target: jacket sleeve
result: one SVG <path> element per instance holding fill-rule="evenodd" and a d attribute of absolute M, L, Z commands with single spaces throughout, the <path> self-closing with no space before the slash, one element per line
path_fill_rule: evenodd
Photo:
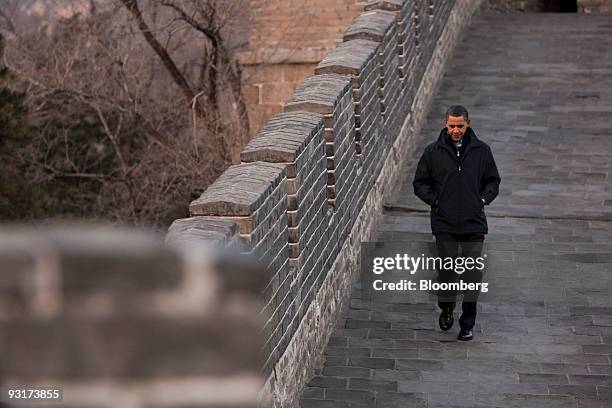
<path fill-rule="evenodd" d="M 501 179 L 490 148 L 488 148 L 487 161 L 486 159 L 485 170 L 482 177 L 481 182 L 482 189 L 481 190 L 481 195 L 485 200 L 485 204 L 489 204 L 498 196 L 499 186 Z"/>
<path fill-rule="evenodd" d="M 431 170 L 430 153 L 429 149 L 425 149 L 418 163 L 413 182 L 414 193 L 423 201 L 433 208 L 436 199 L 436 195 L 433 188 L 433 178 Z"/>

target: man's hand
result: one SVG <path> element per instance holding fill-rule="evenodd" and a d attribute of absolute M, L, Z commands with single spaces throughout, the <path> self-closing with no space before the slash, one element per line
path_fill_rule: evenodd
<path fill-rule="evenodd" d="M 481 191 L 481 197 L 485 199 L 485 204 L 488 205 L 497 197 L 498 193 L 499 185 L 501 180 L 491 151 L 488 147 L 487 156 L 487 162 L 486 169 L 483 175 L 483 187 Z"/>
<path fill-rule="evenodd" d="M 424 202 L 428 204 L 433 208 L 437 201 L 435 198 L 437 195 L 433 187 L 435 181 L 433 177 L 431 159 L 430 157 L 431 153 L 430 149 L 426 148 L 419 161 L 415 173 L 413 182 L 414 194 Z M 429 203 L 435 203 L 433 205 Z"/>

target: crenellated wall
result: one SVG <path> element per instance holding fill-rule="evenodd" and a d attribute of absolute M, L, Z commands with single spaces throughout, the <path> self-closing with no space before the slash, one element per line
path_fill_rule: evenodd
<path fill-rule="evenodd" d="M 216 231 L 221 220 L 235 224 L 233 235 L 225 240 L 255 256 L 267 269 L 267 285 L 261 297 L 265 305 L 262 315 L 265 319 L 264 374 L 268 380 L 262 396 L 264 403 L 278 407 L 295 407 L 300 390 L 312 374 L 334 325 L 346 306 L 353 280 L 358 276 L 360 242 L 369 240 L 382 214 L 382 203 L 400 177 L 399 170 L 411 147 L 411 139 L 419 130 L 447 59 L 463 30 L 485 0 L 371 0 L 343 33 L 343 41 L 330 50 L 315 67 L 314 73 L 300 83 L 284 105 L 284 112 L 273 115 L 240 154 L 242 163 L 232 166 L 189 206 L 192 218 L 177 220 L 169 231 L 175 238 L 196 229 L 200 235 Z"/>

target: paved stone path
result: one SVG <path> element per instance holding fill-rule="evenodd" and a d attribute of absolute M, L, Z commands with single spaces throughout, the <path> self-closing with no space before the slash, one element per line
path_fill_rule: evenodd
<path fill-rule="evenodd" d="M 411 184 L 415 163 L 427 143 L 434 140 L 442 126 L 443 113 L 448 105 L 459 103 L 469 108 L 475 133 L 491 145 L 502 177 L 500 196 L 487 210 L 490 232 L 486 240 L 490 257 L 487 278 L 491 284 L 488 300 L 480 302 L 473 342 L 457 342 L 459 307 L 455 310 L 455 326 L 447 333 L 437 327 L 438 310 L 434 304 L 421 302 L 405 292 L 372 302 L 362 301 L 359 281 L 355 286 L 350 309 L 328 343 L 324 365 L 304 391 L 303 407 L 612 407 L 612 17 L 601 15 L 522 14 L 510 15 L 485 14 L 473 25 L 451 61 L 397 195 L 390 203 L 377 240 L 406 243 L 408 249 L 432 242 L 427 209 L 413 194 Z"/>

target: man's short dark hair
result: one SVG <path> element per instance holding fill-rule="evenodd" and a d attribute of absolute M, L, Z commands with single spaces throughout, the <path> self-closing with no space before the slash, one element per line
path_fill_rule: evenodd
<path fill-rule="evenodd" d="M 454 105 L 450 107 L 449 107 L 445 115 L 445 119 L 448 119 L 449 116 L 453 116 L 455 117 L 459 116 L 463 116 L 464 120 L 469 120 L 468 112 L 466 108 L 460 105 Z"/>

